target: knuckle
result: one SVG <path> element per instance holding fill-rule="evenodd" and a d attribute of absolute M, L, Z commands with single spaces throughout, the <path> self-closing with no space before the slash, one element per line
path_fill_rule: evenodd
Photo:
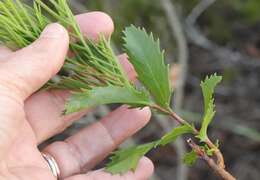
<path fill-rule="evenodd" d="M 79 145 L 74 144 L 73 142 L 67 141 L 65 139 L 65 143 L 68 149 L 71 156 L 75 158 L 74 159 L 76 163 L 75 162 L 76 166 L 76 169 L 79 171 L 81 171 L 84 166 L 85 163 L 84 163 L 82 159 L 83 155 L 81 151 L 78 146 Z"/>
<path fill-rule="evenodd" d="M 26 60 L 26 61 L 30 62 L 34 69 L 38 70 L 38 72 L 42 72 L 43 69 L 46 70 L 45 73 L 50 73 L 50 75 L 52 75 L 56 74 L 59 70 L 59 68 L 63 62 L 63 61 L 58 60 L 63 58 L 59 57 L 59 49 L 55 48 L 58 50 L 56 52 L 54 51 L 55 47 L 51 48 L 49 47 L 51 46 L 44 45 L 40 45 L 40 48 L 36 43 L 29 46 L 28 47 L 28 53 L 23 53 L 27 55 L 24 57 Z M 29 53 L 29 57 L 28 55 Z"/>

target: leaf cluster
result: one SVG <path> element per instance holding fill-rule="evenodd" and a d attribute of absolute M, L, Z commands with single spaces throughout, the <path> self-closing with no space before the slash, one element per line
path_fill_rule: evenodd
<path fill-rule="evenodd" d="M 114 173 L 123 173 L 127 171 L 126 167 L 130 167 L 127 169 L 134 169 L 139 159 L 145 154 L 154 148 L 166 145 L 175 141 L 177 137 L 186 134 L 194 134 L 198 133 L 194 131 L 194 127 L 188 123 L 183 124 L 185 125 L 181 125 L 175 128 L 171 131 L 166 134 L 160 139 L 156 141 L 127 149 L 119 150 L 114 153 L 111 159 L 111 162 L 107 164 L 107 171 Z M 205 141 L 207 137 L 207 129 L 215 114 L 214 106 L 214 100 L 213 96 L 214 90 L 217 84 L 221 81 L 222 77 L 215 74 L 205 78 L 201 83 L 202 92 L 204 100 L 204 116 L 202 120 L 202 125 L 200 131 L 196 137 L 201 141 Z M 198 156 L 194 150 L 190 152 L 185 154 L 183 161 L 186 165 L 190 166 L 194 164 L 198 158 Z M 206 152 L 207 155 L 212 156 L 216 149 L 208 147 L 209 146 L 205 144 L 200 147 Z M 118 166 L 119 163 L 123 166 Z M 216 146 L 218 149 L 218 142 Z"/>

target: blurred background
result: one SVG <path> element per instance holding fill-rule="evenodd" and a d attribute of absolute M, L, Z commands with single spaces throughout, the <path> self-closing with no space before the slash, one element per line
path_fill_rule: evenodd
<path fill-rule="evenodd" d="M 115 25 L 115 32 L 112 37 L 113 47 L 118 54 L 122 51 L 122 30 L 131 24 L 144 27 L 161 40 L 161 45 L 166 51 L 167 62 L 171 64 L 171 80 L 175 90 L 173 104 L 174 109 L 186 119 L 198 125 L 201 119 L 202 111 L 202 96 L 200 88 L 200 80 L 204 79 L 206 75 L 216 72 L 224 77 L 223 81 L 216 91 L 216 102 L 217 114 L 209 130 L 209 136 L 214 140 L 219 139 L 221 149 L 225 157 L 227 169 L 240 180 L 260 180 L 260 66 L 260 0 L 139 0 L 71 0 L 70 4 L 75 13 L 79 13 L 97 10 L 104 11 L 113 18 Z M 189 150 L 184 139 L 179 139 L 176 143 L 159 149 L 148 154 L 155 164 L 155 172 L 153 180 L 195 180 L 208 179 L 213 180 L 218 179 L 203 161 L 199 161 L 192 167 L 188 167 L 182 163 L 183 154 Z M 154 116 L 150 124 L 121 146 L 129 146 L 134 144 L 147 142 L 158 138 L 164 133 L 170 130 L 176 124 L 163 116 Z M 54 139 L 63 139 L 81 128 L 105 115 L 114 107 L 100 106 L 94 112 L 75 124 L 68 130 Z"/>

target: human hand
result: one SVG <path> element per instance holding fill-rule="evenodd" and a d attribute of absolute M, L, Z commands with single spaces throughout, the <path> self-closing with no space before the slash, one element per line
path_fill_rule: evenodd
<path fill-rule="evenodd" d="M 69 40 L 68 34 L 64 28 L 57 24 L 52 24 L 46 28 L 39 39 L 29 46 L 15 52 L 3 47 L 0 50 L 0 150 L 0 179 L 17 180 L 15 179 L 34 180 L 55 180 L 47 164 L 37 146 L 41 143 L 53 136 L 61 132 L 69 126 L 76 120 L 83 116 L 88 110 L 70 115 L 65 116 L 61 116 L 65 101 L 70 95 L 68 91 L 54 90 L 42 91 L 32 94 L 36 91 L 54 75 L 58 72 L 62 65 L 67 52 Z M 53 156 L 57 163 L 61 172 L 61 179 L 68 180 L 105 180 L 122 180 L 120 179 L 143 180 L 148 179 L 151 175 L 153 171 L 153 165 L 149 159 L 143 158 L 139 163 L 138 167 L 135 172 L 129 172 L 122 176 L 117 175 L 113 176 L 101 170 L 91 171 L 87 172 L 103 159 L 125 139 L 133 134 L 141 128 L 149 121 L 150 115 L 149 109 L 145 108 L 143 110 L 131 109 L 122 106 L 99 121 L 83 129 L 74 135 L 63 141 L 59 142 L 55 142 L 47 146 L 43 151 Z M 93 12 L 77 16 L 77 20 L 84 34 L 89 38 L 96 39 L 99 33 L 103 33 L 109 37 L 113 30 L 113 24 L 111 20 L 107 15 L 97 12 Z M 124 56 L 120 56 L 121 61 L 130 78 L 134 79 L 135 73 Z"/>

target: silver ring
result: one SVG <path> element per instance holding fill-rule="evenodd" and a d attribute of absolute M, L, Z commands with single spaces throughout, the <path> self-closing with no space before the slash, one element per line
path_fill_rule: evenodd
<path fill-rule="evenodd" d="M 60 178 L 60 171 L 56 161 L 55 160 L 51 155 L 45 153 L 41 153 L 43 157 L 46 161 L 54 177 L 58 179 L 57 180 L 61 179 Z"/>

